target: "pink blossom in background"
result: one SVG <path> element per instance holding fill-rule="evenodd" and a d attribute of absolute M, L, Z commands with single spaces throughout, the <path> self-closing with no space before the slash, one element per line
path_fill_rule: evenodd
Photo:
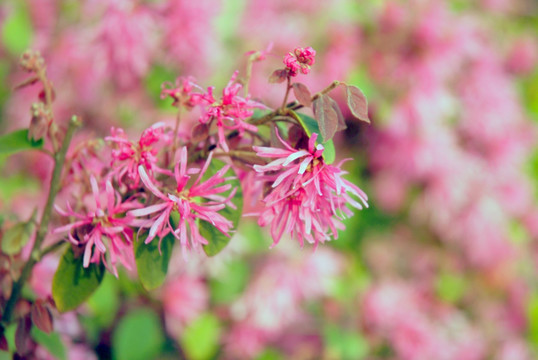
<path fill-rule="evenodd" d="M 201 278 L 188 275 L 179 275 L 167 281 L 163 287 L 162 298 L 165 315 L 167 331 L 176 337 L 180 334 L 182 329 L 208 308 L 209 302 L 209 294 L 207 286 Z"/>
<path fill-rule="evenodd" d="M 99 52 L 96 60 L 103 66 L 107 75 L 111 77 L 119 88 L 125 90 L 139 85 L 139 81 L 147 72 L 157 45 L 155 18 L 145 7 L 125 2 L 120 2 L 116 4 L 110 4 L 106 9 L 100 20 L 96 34 L 95 42 Z"/>
<path fill-rule="evenodd" d="M 218 13 L 221 6 L 220 1 L 210 0 L 191 1 L 187 0 L 166 0 L 157 6 L 158 21 L 164 32 L 163 44 L 166 49 L 164 56 L 174 63 L 179 62 L 183 74 L 207 75 L 212 67 L 218 65 L 215 60 L 219 57 L 221 44 L 217 41 L 218 35 L 214 29 L 213 22 Z"/>

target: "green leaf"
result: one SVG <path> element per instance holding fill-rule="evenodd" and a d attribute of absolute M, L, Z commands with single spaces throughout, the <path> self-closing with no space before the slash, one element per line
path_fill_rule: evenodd
<path fill-rule="evenodd" d="M 232 232 L 236 230 L 242 215 L 243 201 L 243 197 L 241 185 L 234 170 L 231 167 L 225 175 L 225 177 L 236 177 L 228 182 L 233 186 L 229 191 L 220 195 L 227 196 L 235 187 L 237 190 L 231 201 L 235 205 L 236 209 L 234 209 L 228 206 L 218 212 L 233 223 L 233 227 Z M 220 232 L 215 226 L 208 222 L 204 221 L 199 221 L 199 230 L 201 235 L 210 243 L 204 246 L 204 251 L 209 256 L 213 256 L 219 253 L 231 240 L 233 233 L 228 236 Z M 207 171 L 204 175 L 204 179 L 207 179 L 212 176 L 223 167 L 227 164 L 221 160 L 213 159 Z"/>
<path fill-rule="evenodd" d="M 52 294 L 57 308 L 60 312 L 64 312 L 75 309 L 86 300 L 99 286 L 103 278 L 105 270 L 103 264 L 90 264 L 88 268 L 84 268 L 82 256 L 76 258 L 71 247 L 69 247 L 62 257 L 53 279 L 52 288 Z"/>
<path fill-rule="evenodd" d="M 66 360 L 66 350 L 61 338 L 59 334 L 55 332 L 48 334 L 40 330 L 34 326 L 31 330 L 31 335 L 34 340 L 48 350 L 48 352 L 52 355 L 57 359 L 62 360 Z"/>
<path fill-rule="evenodd" d="M 170 233 L 161 239 L 160 252 L 159 249 L 159 239 L 157 238 L 153 239 L 149 244 L 144 244 L 144 241 L 147 236 L 147 233 L 139 238 L 135 235 L 133 237 L 135 260 L 140 280 L 144 288 L 148 290 L 151 290 L 161 286 L 165 279 L 168 270 L 168 266 L 172 253 L 174 241 L 174 236 Z"/>
<path fill-rule="evenodd" d="M 320 134 L 320 130 L 317 121 L 311 117 L 301 113 L 294 113 L 301 119 L 302 126 L 305 131 L 309 137 L 314 133 Z M 329 164 L 333 163 L 335 160 L 335 156 L 336 154 L 334 144 L 332 139 L 323 143 L 322 143 L 325 149 L 323 153 L 323 157 L 326 163 Z"/>
<path fill-rule="evenodd" d="M 113 335 L 112 342 L 114 359 L 119 360 L 138 360 L 155 359 L 161 351 L 164 341 L 164 336 L 159 317 L 155 312 L 149 309 L 140 309 L 129 313 L 121 319 Z"/>
<path fill-rule="evenodd" d="M 110 273 L 106 273 L 102 282 L 98 289 L 90 297 L 87 302 L 93 317 L 98 324 L 103 327 L 110 327 L 114 321 L 120 305 L 120 301 L 117 288 L 118 282 L 116 278 Z"/>
<path fill-rule="evenodd" d="M 29 140 L 28 135 L 28 129 L 22 129 L 0 136 L 0 155 L 7 155 L 15 153 L 26 150 L 37 149 L 41 149 L 43 146 L 43 140 L 41 139 L 37 141 Z"/>
<path fill-rule="evenodd" d="M 29 47 L 32 41 L 33 35 L 33 29 L 30 17 L 27 8 L 23 4 L 23 2 L 17 2 L 13 12 L 5 21 L 2 27 L 2 42 L 4 46 L 12 55 L 17 56 Z"/>
<path fill-rule="evenodd" d="M 188 359 L 197 360 L 202 360 L 211 359 L 215 354 L 218 348 L 220 335 L 221 331 L 218 319 L 212 314 L 207 313 L 202 315 L 188 325 L 185 330 L 180 340 L 182 347 L 186 354 Z"/>

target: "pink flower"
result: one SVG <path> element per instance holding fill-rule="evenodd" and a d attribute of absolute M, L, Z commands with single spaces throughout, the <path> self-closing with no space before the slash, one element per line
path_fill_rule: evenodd
<path fill-rule="evenodd" d="M 53 233 L 68 232 L 68 240 L 74 244 L 84 246 L 83 266 L 88 267 L 90 263 L 98 263 L 102 261 L 110 272 L 118 276 L 116 265 L 118 261 L 131 270 L 134 261 L 132 250 L 132 238 L 133 232 L 129 225 L 133 225 L 133 220 L 129 215 L 123 216 L 127 211 L 140 206 L 136 199 L 130 199 L 122 202 L 121 197 L 113 188 L 109 179 L 105 183 L 105 190 L 106 200 L 103 201 L 97 180 L 92 176 L 90 180 L 93 197 L 93 203 L 86 205 L 86 211 L 82 213 L 76 212 L 67 203 L 67 212 L 56 206 L 56 210 L 63 216 L 76 218 L 77 220 L 67 225 L 56 228 Z"/>
<path fill-rule="evenodd" d="M 264 166 L 255 165 L 254 168 L 258 173 L 271 173 L 262 179 L 272 181 L 272 191 L 265 197 L 264 201 L 266 206 L 259 218 L 259 225 L 264 226 L 271 223 L 271 232 L 274 242 L 273 246 L 277 244 L 285 231 L 298 239 L 302 247 L 304 237 L 308 242 L 316 244 L 338 237 L 337 229 L 346 228 L 339 220 L 352 214 L 346 203 L 358 209 L 367 206 L 367 196 L 362 190 L 341 177 L 346 173 L 340 169 L 341 163 L 336 166 L 326 164 L 323 158 L 324 147 L 320 144 L 316 145 L 317 133 L 312 135 L 308 144 L 308 149 L 295 150 L 277 134 L 285 148 L 253 147 L 258 156 L 277 159 Z M 359 199 L 363 205 L 355 200 L 351 195 Z"/>
<path fill-rule="evenodd" d="M 235 188 L 227 198 L 219 195 L 231 189 L 231 184 L 224 184 L 228 179 L 223 176 L 231 166 L 225 166 L 204 182 L 201 181 L 211 162 L 212 152 L 209 156 L 202 169 L 193 168 L 187 169 L 187 149 L 183 146 L 180 160 L 175 167 L 174 175 L 177 185 L 174 191 L 164 194 L 150 178 L 141 164 L 138 168 L 141 180 L 149 191 L 158 198 L 159 202 L 140 209 L 129 211 L 128 216 L 141 217 L 151 214 L 156 214 L 147 223 L 151 223 L 142 226 L 150 227 L 149 233 L 145 241 L 146 244 L 150 242 L 157 236 L 161 238 L 170 232 L 180 241 L 183 249 L 192 247 L 196 248 L 203 244 L 208 244 L 207 240 L 198 232 L 197 219 L 211 223 L 223 234 L 228 235 L 233 226 L 232 222 L 228 220 L 217 212 L 228 206 L 233 206 L 229 199 L 235 194 Z M 170 216 L 177 211 L 179 215 L 177 229 L 170 223 Z M 192 174 L 198 174 L 198 178 L 191 187 L 187 189 L 187 184 Z M 205 199 L 202 203 L 201 199 Z"/>
<path fill-rule="evenodd" d="M 144 166 L 152 177 L 154 172 L 165 173 L 170 173 L 166 170 L 162 169 L 157 166 L 157 158 L 158 148 L 156 144 L 163 135 L 164 131 L 164 124 L 158 123 L 143 131 L 138 143 L 131 142 L 127 137 L 123 129 L 119 128 L 111 128 L 111 136 L 104 138 L 117 146 L 112 151 L 112 173 L 116 175 L 117 180 L 120 185 L 126 180 L 131 188 L 135 188 L 138 186 L 140 179 L 138 171 L 138 166 Z"/>
<path fill-rule="evenodd" d="M 299 70 L 304 74 L 308 74 L 311 66 L 315 63 L 315 59 L 316 51 L 311 47 L 304 48 L 298 47 L 292 52 L 286 54 L 283 61 L 288 71 L 289 76 L 293 77 L 297 75 Z"/>
<path fill-rule="evenodd" d="M 250 100 L 248 95 L 245 99 L 237 94 L 242 89 L 242 85 L 236 81 L 239 72 L 235 71 L 228 84 L 223 90 L 221 99 L 217 101 L 213 95 L 214 88 L 210 87 L 204 98 L 208 105 L 199 121 L 204 124 L 209 124 L 215 119 L 218 130 L 218 142 L 224 151 L 229 151 L 225 136 L 225 130 L 237 130 L 241 136 L 244 131 L 248 131 L 257 132 L 257 127 L 244 121 L 244 120 L 253 115 L 255 108 L 265 108 L 265 106 L 257 102 Z"/>

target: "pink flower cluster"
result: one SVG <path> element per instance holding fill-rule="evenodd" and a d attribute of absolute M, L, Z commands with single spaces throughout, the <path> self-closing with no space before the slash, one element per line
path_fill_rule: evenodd
<path fill-rule="evenodd" d="M 315 64 L 315 59 L 316 51 L 310 47 L 303 48 L 298 47 L 292 52 L 286 54 L 283 61 L 286 66 L 289 76 L 294 77 L 298 75 L 299 71 L 303 74 L 308 74 L 311 66 Z"/>

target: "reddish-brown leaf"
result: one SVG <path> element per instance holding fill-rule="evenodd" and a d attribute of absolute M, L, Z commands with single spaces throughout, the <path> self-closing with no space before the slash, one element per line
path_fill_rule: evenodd
<path fill-rule="evenodd" d="M 15 335 L 15 344 L 17 351 L 20 355 L 24 355 L 29 352 L 31 347 L 30 338 L 30 333 L 32 322 L 29 315 L 19 320 Z"/>
<path fill-rule="evenodd" d="M 329 141 L 333 137 L 337 130 L 338 126 L 338 115 L 334 109 L 331 102 L 332 99 L 327 95 L 322 95 L 314 100 L 313 105 L 313 111 L 316 119 L 324 142 Z"/>
<path fill-rule="evenodd" d="M 330 97 L 328 97 L 330 100 L 331 106 L 337 115 L 338 121 L 338 123 L 336 131 L 341 131 L 346 129 L 347 127 L 344 117 L 341 111 L 340 107 L 336 101 Z"/>
<path fill-rule="evenodd" d="M 47 334 L 53 331 L 53 320 L 52 315 L 46 305 L 41 300 L 37 300 L 33 305 L 31 311 L 31 318 L 34 325 L 38 328 Z"/>
<path fill-rule="evenodd" d="M 312 97 L 310 92 L 306 85 L 297 82 L 292 84 L 294 94 L 296 98 L 300 104 L 306 107 L 310 107 L 312 105 L 312 101 L 311 99 Z"/>
<path fill-rule="evenodd" d="M 281 83 L 285 81 L 287 77 L 287 70 L 285 69 L 278 69 L 274 71 L 269 78 L 269 82 L 272 83 Z"/>
<path fill-rule="evenodd" d="M 193 128 L 192 133 L 192 142 L 197 143 L 207 139 L 207 138 L 209 134 L 209 129 L 207 125 L 208 124 L 202 124 L 200 123 Z"/>
<path fill-rule="evenodd" d="M 357 86 L 346 85 L 347 104 L 353 116 L 360 120 L 370 123 L 368 116 L 368 105 L 367 100 L 365 96 L 361 90 Z"/>

